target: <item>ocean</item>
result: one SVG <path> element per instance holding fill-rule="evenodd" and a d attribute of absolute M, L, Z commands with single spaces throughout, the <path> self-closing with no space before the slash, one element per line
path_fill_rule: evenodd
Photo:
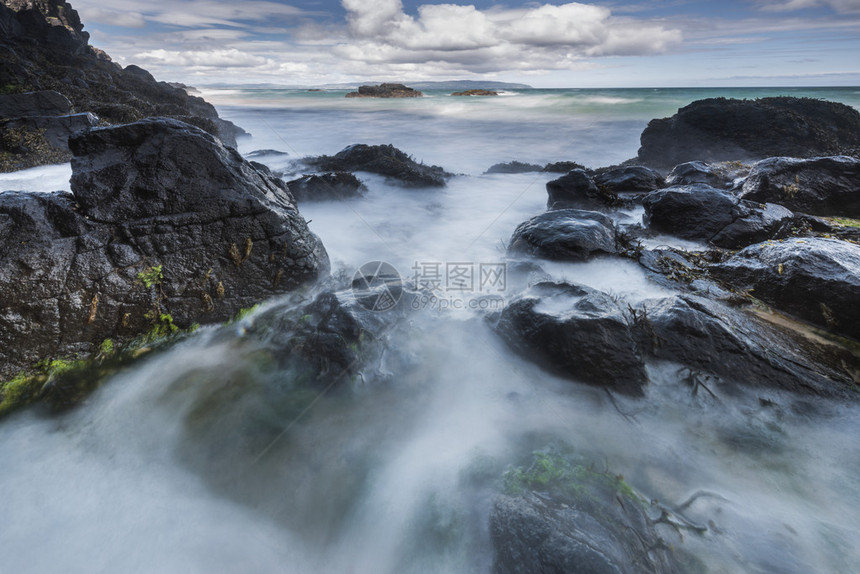
<path fill-rule="evenodd" d="M 262 369 L 244 336 L 257 315 L 222 329 L 206 328 L 180 345 L 116 376 L 78 409 L 51 419 L 24 411 L 0 422 L 0 570 L 14 572 L 212 572 L 465 573 L 493 571 L 488 515 L 502 474 L 534 449 L 561 442 L 654 501 L 683 510 L 684 519 L 704 530 L 664 528 L 666 542 L 695 556 L 702 572 L 851 572 L 860 564 L 860 452 L 856 447 L 860 408 L 760 389 L 693 394 L 678 364 L 649 363 L 650 385 L 645 399 L 608 398 L 602 391 L 563 380 L 514 355 L 487 326 L 483 311 L 469 306 L 478 288 L 448 293 L 409 318 L 406 338 L 391 340 L 375 368 L 387 374 L 383 383 L 365 384 L 360 378 L 324 395 L 298 418 L 279 418 L 264 389 L 241 383 Z M 441 189 L 404 189 L 372 174 L 358 174 L 368 188 L 364 198 L 300 205 L 300 210 L 328 249 L 335 274 L 349 277 L 366 262 L 387 261 L 406 277 L 456 264 L 474 270 L 505 263 L 505 248 L 516 225 L 545 210 L 547 173 L 485 174 L 495 163 L 575 161 L 594 168 L 634 158 L 646 124 L 700 98 L 793 95 L 839 101 L 860 109 L 860 88 L 510 90 L 497 97 L 460 98 L 435 90 L 416 100 L 345 99 L 346 92 L 235 88 L 201 89 L 222 115 L 252 134 L 239 142 L 239 151 L 278 150 L 258 159 L 288 180 L 306 173 L 301 157 L 336 153 L 351 143 L 392 144 L 417 159 L 457 174 Z M 632 305 L 669 294 L 629 260 L 599 258 L 586 263 L 540 263 L 551 278 L 589 285 Z M 17 189 L 47 192 L 68 189 L 68 164 L 0 175 L 0 190 Z M 265 452 L 244 452 L 260 419 L 279 432 Z M 235 401 L 229 416 L 214 421 L 204 413 L 220 401 Z M 631 208 L 614 215 L 620 222 L 640 222 L 642 209 Z M 650 244 L 696 245 L 658 236 Z"/>

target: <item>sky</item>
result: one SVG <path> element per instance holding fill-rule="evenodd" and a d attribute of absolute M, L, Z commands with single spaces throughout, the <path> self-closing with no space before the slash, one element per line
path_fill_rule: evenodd
<path fill-rule="evenodd" d="M 302 86 L 390 81 L 406 82 L 463 79 L 519 82 L 541 87 L 860 86 L 860 0 L 724 0 L 717 2 L 678 0 L 657 1 L 531 2 L 508 0 L 437 1 L 429 0 L 111 0 L 71 0 L 91 35 L 90 44 L 107 51 L 121 65 L 136 64 L 149 70 L 159 79 L 196 85 L 265 83 Z"/>

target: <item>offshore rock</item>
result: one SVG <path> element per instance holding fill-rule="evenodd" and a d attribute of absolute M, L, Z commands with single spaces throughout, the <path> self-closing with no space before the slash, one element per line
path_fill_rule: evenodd
<path fill-rule="evenodd" d="M 422 97 L 423 93 L 408 87 L 402 84 L 390 83 L 384 83 L 377 86 L 360 86 L 356 92 L 351 92 L 346 95 L 347 98 L 401 98 Z"/>
<path fill-rule="evenodd" d="M 384 175 L 406 187 L 444 187 L 448 178 L 453 176 L 440 167 L 418 163 L 405 153 L 391 145 L 377 145 L 355 144 L 345 148 L 333 156 L 322 156 L 303 160 L 309 165 L 321 171 L 342 172 L 362 171 Z"/>
<path fill-rule="evenodd" d="M 741 100 L 721 98 L 698 100 L 682 108 L 672 117 L 652 120 L 642 134 L 638 158 L 644 165 L 667 170 L 680 163 L 692 161 L 716 162 L 735 160 L 758 160 L 773 156 L 812 157 L 838 154 L 860 147 L 860 112 L 844 104 L 805 98 L 773 97 L 753 100 Z"/>
<path fill-rule="evenodd" d="M 122 342 L 157 327 L 187 327 L 194 323 L 224 322 L 240 310 L 264 299 L 308 284 L 328 273 L 328 257 L 319 239 L 310 232 L 283 183 L 254 169 L 235 150 L 222 146 L 214 137 L 190 125 L 172 119 L 154 118 L 127 125 L 97 129 L 72 137 L 72 194 L 0 193 L 0 375 L 6 376 L 43 358 L 89 353 L 107 338 Z"/>

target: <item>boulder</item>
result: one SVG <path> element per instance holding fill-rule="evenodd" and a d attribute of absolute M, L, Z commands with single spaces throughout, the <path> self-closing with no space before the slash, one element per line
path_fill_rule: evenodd
<path fill-rule="evenodd" d="M 36 116 L 60 116 L 72 114 L 72 104 L 67 98 L 58 92 L 51 90 L 34 92 L 27 92 L 15 94 L 0 95 L 0 118 L 10 118 Z"/>
<path fill-rule="evenodd" d="M 801 159 L 781 157 L 770 158 L 755 164 L 744 183 L 742 197 L 752 201 L 778 203 L 796 211 L 816 215 L 838 215 L 860 219 L 860 160 L 850 157 L 838 156 Z"/>
<path fill-rule="evenodd" d="M 752 314 L 703 297 L 692 295 L 677 295 L 665 298 L 643 301 L 634 311 L 634 331 L 638 347 L 644 356 L 681 364 L 688 369 L 688 382 L 693 385 L 710 380 L 715 385 L 720 381 L 742 386 L 780 389 L 799 394 L 838 397 L 851 397 L 858 360 L 850 352 L 831 345 L 822 344 L 797 331 L 766 322 Z M 717 390 L 716 386 L 710 386 L 710 390 Z"/>
<path fill-rule="evenodd" d="M 498 574 L 549 574 L 565 572 L 620 574 L 673 573 L 685 571 L 680 565 L 685 562 L 662 539 L 648 513 L 650 504 L 619 476 L 597 472 L 591 463 L 552 452 L 536 452 L 531 466 L 513 469 L 505 475 L 505 492 L 494 499 L 490 517 L 490 534 L 494 550 L 493 573 Z"/>
<path fill-rule="evenodd" d="M 807 98 L 773 97 L 753 100 L 740 100 L 721 98 L 698 100 L 682 108 L 672 117 L 652 120 L 643 132 L 638 157 L 643 164 L 660 169 L 668 169 L 683 162 L 694 161 L 715 162 L 733 160 L 757 160 L 775 156 L 810 157 L 838 154 L 846 150 L 860 147 L 860 112 L 844 104 Z"/>
<path fill-rule="evenodd" d="M 408 155 L 391 145 L 377 145 L 355 144 L 345 148 L 333 156 L 323 156 L 305 159 L 305 163 L 321 171 L 344 172 L 362 171 L 384 175 L 407 187 L 442 187 L 446 185 L 446 180 L 453 175 L 436 166 L 429 166 L 417 163 Z"/>
<path fill-rule="evenodd" d="M 596 171 L 594 175 L 594 182 L 605 192 L 613 193 L 632 192 L 649 192 L 664 186 L 664 179 L 658 172 L 643 166 L 625 166 Z"/>
<path fill-rule="evenodd" d="M 551 181 L 546 184 L 548 196 L 547 209 L 564 209 L 568 208 L 583 209 L 597 209 L 617 204 L 618 200 L 617 195 L 604 189 L 599 188 L 587 171 L 580 169 L 575 169 L 560 178 Z"/>
<path fill-rule="evenodd" d="M 539 172 L 543 171 L 543 167 L 539 165 L 525 163 L 517 161 L 512 161 L 510 162 L 494 164 L 484 173 L 489 174 L 512 174 L 534 172 Z"/>
<path fill-rule="evenodd" d="M 377 86 L 360 86 L 356 92 L 351 92 L 346 94 L 346 98 L 403 98 L 422 97 L 423 93 L 408 87 L 402 84 L 390 83 L 384 83 Z"/>
<path fill-rule="evenodd" d="M 297 201 L 324 201 L 344 199 L 362 196 L 363 184 L 353 174 L 341 172 L 339 173 L 329 173 L 317 175 L 306 175 L 298 179 L 289 181 L 287 185 Z"/>
<path fill-rule="evenodd" d="M 645 211 L 645 221 L 652 229 L 690 240 L 708 242 L 720 247 L 736 249 L 768 239 L 783 236 L 789 232 L 794 213 L 778 205 L 740 201 L 731 193 L 702 184 L 668 187 L 651 193 L 642 200 Z"/>
<path fill-rule="evenodd" d="M 676 165 L 667 176 L 665 182 L 669 186 L 673 186 L 697 184 L 705 184 L 712 187 L 725 189 L 732 186 L 735 178 L 739 175 L 734 172 L 727 169 L 725 164 L 710 164 L 699 161 L 693 161 Z"/>
<path fill-rule="evenodd" d="M 711 266 L 711 274 L 738 290 L 749 290 L 757 298 L 779 309 L 833 332 L 860 340 L 860 246 L 849 242 L 825 238 L 795 238 L 777 242 L 765 242 L 747 247 L 723 263 Z"/>
<path fill-rule="evenodd" d="M 609 295 L 581 285 L 538 283 L 526 295 L 506 306 L 495 325 L 496 332 L 513 350 L 552 372 L 584 383 L 602 386 L 626 395 L 641 396 L 648 379 L 630 328 L 631 317 Z"/>
<path fill-rule="evenodd" d="M 154 118 L 127 125 L 95 129 L 72 137 L 72 194 L 0 193 L 0 375 L 6 376 L 44 358 L 89 353 L 106 339 L 122 342 L 158 327 L 168 330 L 197 323 L 224 322 L 240 309 L 311 282 L 328 272 L 328 257 L 319 239 L 309 231 L 284 183 L 261 173 L 206 132 L 172 119 Z"/>
<path fill-rule="evenodd" d="M 59 151 L 68 151 L 68 141 L 70 136 L 83 130 L 98 126 L 99 118 L 89 112 L 69 115 L 59 116 L 33 116 L 16 118 L 4 121 L 0 120 L 0 130 L 25 130 L 36 134 L 45 138 L 49 145 Z"/>
<path fill-rule="evenodd" d="M 617 253 L 615 226 L 610 218 L 600 213 L 573 209 L 562 209 L 541 214 L 519 225 L 514 232 L 508 248 L 509 254 L 525 254 L 548 259 L 570 261 L 586 260 L 595 255 Z"/>

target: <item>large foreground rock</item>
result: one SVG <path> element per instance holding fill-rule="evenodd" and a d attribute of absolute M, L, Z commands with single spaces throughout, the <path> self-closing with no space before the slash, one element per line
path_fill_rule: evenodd
<path fill-rule="evenodd" d="M 560 573 L 617 574 L 675 573 L 684 571 L 678 556 L 661 538 L 648 514 L 649 503 L 618 476 L 600 473 L 586 462 L 552 452 L 537 452 L 529 468 L 514 468 L 505 475 L 506 493 L 495 497 L 490 517 L 490 533 L 494 549 L 494 574 L 549 574 Z"/>
<path fill-rule="evenodd" d="M 860 340 L 860 246 L 849 242 L 824 238 L 806 238 L 763 243 L 750 246 L 723 263 L 711 267 L 711 273 L 737 289 L 751 291 L 752 295 L 784 311 L 839 334 Z"/>
<path fill-rule="evenodd" d="M 715 162 L 733 160 L 757 160 L 775 156 L 810 157 L 839 154 L 860 147 L 860 112 L 844 104 L 805 98 L 776 97 L 753 100 L 740 100 L 720 98 L 698 100 L 682 108 L 672 117 L 652 120 L 642 134 L 638 158 L 646 165 L 662 169 L 669 169 L 678 164 L 691 161 Z"/>
<path fill-rule="evenodd" d="M 754 165 L 743 186 L 742 198 L 759 202 L 774 202 L 800 212 L 816 215 L 839 215 L 860 219 L 860 160 L 850 157 L 838 156 L 807 159 L 799 159 L 780 157 L 766 159 Z"/>
<path fill-rule="evenodd" d="M 377 145 L 355 144 L 345 148 L 333 156 L 321 156 L 304 160 L 307 164 L 322 171 L 341 172 L 363 171 L 386 176 L 407 187 L 441 187 L 446 185 L 446 181 L 452 174 L 445 172 L 443 168 L 415 162 L 410 156 L 391 145 Z"/>
<path fill-rule="evenodd" d="M 525 296 L 509 304 L 502 313 L 495 327 L 497 333 L 515 351 L 553 372 L 585 383 L 597 385 L 628 395 L 640 396 L 648 379 L 630 327 L 631 318 L 626 310 L 606 294 L 580 285 L 541 283 L 532 288 Z"/>
<path fill-rule="evenodd" d="M 793 220 L 793 213 L 784 207 L 773 204 L 761 204 L 749 201 L 740 201 L 730 193 L 701 183 L 683 186 L 675 186 L 652 192 L 643 199 L 646 222 L 652 229 L 690 240 L 699 241 L 730 249 L 737 249 L 772 238 L 786 235 L 790 230 L 790 225 Z"/>
<path fill-rule="evenodd" d="M 508 250 L 509 254 L 525 254 L 548 259 L 574 261 L 586 260 L 596 255 L 617 253 L 616 233 L 614 224 L 610 218 L 598 212 L 573 209 L 563 209 L 544 213 L 520 224 L 513 233 Z"/>
<path fill-rule="evenodd" d="M 235 150 L 222 146 L 213 136 L 180 121 L 154 118 L 127 125 L 98 129 L 73 137 L 72 194 L 0 193 L 0 374 L 5 376 L 42 358 L 89 352 L 107 338 L 122 341 L 159 326 L 166 327 L 225 321 L 242 308 L 317 279 L 328 271 L 328 257 L 319 239 L 310 232 L 283 183 L 254 169 Z"/>

